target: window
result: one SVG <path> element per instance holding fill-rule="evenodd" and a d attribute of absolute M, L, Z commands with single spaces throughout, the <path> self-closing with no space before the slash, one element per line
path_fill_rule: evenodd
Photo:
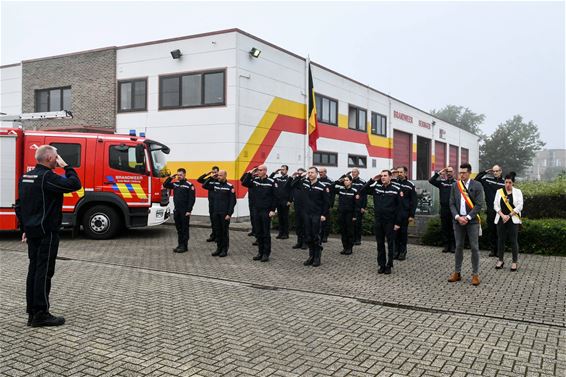
<path fill-rule="evenodd" d="M 386 133 L 387 128 L 387 117 L 384 115 L 378 113 L 372 112 L 371 127 L 371 133 L 377 135 L 386 137 L 387 131 Z"/>
<path fill-rule="evenodd" d="M 367 166 L 367 156 L 351 155 L 349 153 L 348 158 L 348 167 L 366 168 Z"/>
<path fill-rule="evenodd" d="M 146 169 L 145 156 L 144 161 L 140 163 L 136 162 L 136 150 L 135 146 L 114 145 L 110 147 L 109 154 L 109 164 L 111 168 L 127 172 L 142 174 L 146 174 Z"/>
<path fill-rule="evenodd" d="M 119 105 L 118 112 L 141 111 L 145 111 L 147 108 L 147 79 L 141 79 L 137 80 L 120 81 L 118 85 L 118 101 Z"/>
<path fill-rule="evenodd" d="M 81 161 L 81 144 L 59 143 L 51 143 L 50 145 L 57 148 L 57 152 L 61 157 L 69 166 L 74 168 L 76 167 L 80 167 Z"/>
<path fill-rule="evenodd" d="M 325 166 L 338 166 L 337 160 L 338 154 L 333 152 L 324 152 L 318 151 L 313 153 L 313 163 L 314 165 Z"/>
<path fill-rule="evenodd" d="M 349 106 L 348 123 L 348 127 L 351 129 L 357 130 L 365 132 L 367 130 L 366 126 L 367 122 L 367 115 L 366 110 L 361 109 L 354 106 Z"/>
<path fill-rule="evenodd" d="M 160 109 L 185 108 L 221 105 L 225 105 L 225 71 L 202 72 L 171 76 L 160 77 L 159 96 Z"/>
<path fill-rule="evenodd" d="M 338 117 L 338 103 L 336 100 L 325 97 L 319 94 L 315 94 L 315 98 L 317 110 L 317 120 L 324 123 L 334 125 L 338 125 L 337 121 Z"/>
<path fill-rule="evenodd" d="M 66 110 L 72 110 L 71 91 L 71 87 L 66 87 L 62 88 L 58 88 L 35 90 L 35 112 L 46 112 Z"/>

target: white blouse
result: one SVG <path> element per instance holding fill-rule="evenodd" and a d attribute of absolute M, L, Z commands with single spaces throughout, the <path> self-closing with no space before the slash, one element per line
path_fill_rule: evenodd
<path fill-rule="evenodd" d="M 512 189 L 514 212 L 520 215 L 523 208 L 523 196 L 521 190 L 514 187 Z M 501 209 L 500 202 L 502 198 L 499 189 L 498 189 L 494 200 L 493 207 L 496 213 L 496 216 L 494 221 L 496 225 L 500 218 L 499 212 Z M 511 217 L 513 223 L 517 224 L 521 224 L 521 218 L 516 215 Z M 506 192 L 504 187 L 503 190 Z"/>

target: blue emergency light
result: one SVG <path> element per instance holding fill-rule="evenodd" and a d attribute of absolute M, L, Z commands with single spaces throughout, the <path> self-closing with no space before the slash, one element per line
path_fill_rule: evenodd
<path fill-rule="evenodd" d="M 131 129 L 130 131 L 129 129 L 129 136 L 136 136 L 136 131 L 135 129 Z"/>

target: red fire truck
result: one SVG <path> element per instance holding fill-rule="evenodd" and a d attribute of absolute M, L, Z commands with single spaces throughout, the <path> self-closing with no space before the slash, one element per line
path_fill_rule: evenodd
<path fill-rule="evenodd" d="M 168 190 L 162 189 L 162 174 L 165 169 L 166 160 L 165 155 L 169 153 L 169 148 L 161 143 L 135 135 L 101 134 L 78 132 L 29 131 L 18 128 L 0 128 L 0 230 L 17 230 L 18 226 L 14 208 L 15 202 L 18 196 L 18 179 L 25 172 L 33 169 L 36 164 L 35 151 L 41 145 L 48 144 L 56 147 L 59 155 L 76 170 L 81 180 L 83 188 L 76 192 L 65 194 L 63 208 L 63 226 L 78 230 L 81 225 L 87 237 L 95 239 L 107 239 L 113 237 L 123 227 L 130 228 L 158 225 L 166 221 L 170 215 Z M 63 174 L 63 169 L 55 169 L 56 173 Z"/>

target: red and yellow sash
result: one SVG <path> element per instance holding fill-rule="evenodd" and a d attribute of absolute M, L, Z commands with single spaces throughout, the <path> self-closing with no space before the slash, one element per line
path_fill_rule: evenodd
<path fill-rule="evenodd" d="M 520 218 L 521 217 L 520 214 L 514 212 L 514 208 L 509 202 L 504 188 L 501 188 L 500 190 L 500 194 L 506 206 L 509 210 L 511 215 L 515 215 Z"/>
<path fill-rule="evenodd" d="M 472 209 L 474 208 L 474 204 L 471 199 L 467 190 L 463 182 L 464 181 L 458 180 L 457 182 L 457 186 L 466 203 L 467 206 Z M 481 223 L 481 219 L 478 213 L 477 217 L 477 221 Z"/>

